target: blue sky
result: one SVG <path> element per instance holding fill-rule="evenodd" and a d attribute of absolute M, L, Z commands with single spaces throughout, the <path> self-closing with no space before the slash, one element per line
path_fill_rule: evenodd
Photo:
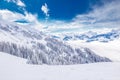
<path fill-rule="evenodd" d="M 113 28 L 119 28 L 120 22 L 120 15 L 119 17 L 120 11 L 120 1 L 118 0 L 68 0 L 70 1 L 66 0 L 0 0 L 0 18 L 11 22 L 20 22 L 24 24 L 26 23 L 32 26 L 41 26 L 37 29 L 44 29 L 50 32 L 78 32 L 84 30 L 98 29 Z"/>
<path fill-rule="evenodd" d="M 51 19 L 67 20 L 70 20 L 76 16 L 76 15 L 80 14 L 84 14 L 88 12 L 93 8 L 90 8 L 94 5 L 98 5 L 101 6 L 102 4 L 102 0 L 68 0 L 70 1 L 66 0 L 20 0 L 27 6 L 23 8 L 25 9 L 25 10 L 33 14 L 37 14 L 40 19 L 44 19 L 45 17 L 45 16 L 41 10 L 40 9 L 42 5 L 46 3 L 47 4 L 50 11 L 49 10 L 50 18 Z M 20 13 L 24 13 L 24 12 L 21 7 L 20 7 L 14 3 L 12 1 L 16 1 L 15 0 L 11 0 L 11 1 L 12 2 L 7 3 L 7 1 L 10 1 L 10 0 L 1 0 L 0 3 L 0 8 L 3 9 L 8 9 L 12 11 L 15 11 Z"/>

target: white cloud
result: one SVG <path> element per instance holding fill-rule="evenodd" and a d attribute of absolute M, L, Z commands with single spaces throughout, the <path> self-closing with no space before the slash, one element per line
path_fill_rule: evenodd
<path fill-rule="evenodd" d="M 118 0 L 114 0 L 111 2 L 104 2 L 104 5 L 102 6 L 95 6 L 93 7 L 93 11 L 90 11 L 89 13 L 81 15 L 82 14 L 78 15 L 69 22 L 59 21 L 54 21 L 49 23 L 47 30 L 51 32 L 61 33 L 64 32 L 62 33 L 67 32 L 77 32 L 91 30 L 98 30 L 96 29 L 103 30 L 116 28 L 120 28 L 120 1 Z"/>
<path fill-rule="evenodd" d="M 88 14 L 82 15 L 78 15 L 72 20 L 77 21 L 78 21 L 82 23 L 82 24 L 85 23 L 89 23 L 87 24 L 83 24 L 87 27 L 100 28 L 100 27 L 103 28 L 101 27 L 106 28 L 104 27 L 109 28 L 115 28 L 113 27 L 118 28 L 120 28 L 119 24 L 120 26 L 120 1 L 118 0 L 113 0 L 112 2 L 108 2 L 106 3 L 105 1 L 104 6 L 98 7 L 100 6 L 94 7 L 93 6 L 93 11 L 89 12 Z"/>
<path fill-rule="evenodd" d="M 42 5 L 41 9 L 46 16 L 49 17 L 49 12 L 48 14 L 49 10 L 47 4 L 45 3 L 46 4 Z"/>
<path fill-rule="evenodd" d="M 20 0 L 5 0 L 8 2 L 12 2 L 19 6 L 23 7 L 27 6 Z"/>
<path fill-rule="evenodd" d="M 80 22 L 76 22 L 70 21 L 72 22 L 68 22 L 56 20 L 55 21 L 51 21 L 46 24 L 45 22 L 44 25 L 48 27 L 44 27 L 46 28 L 44 29 L 50 33 L 62 33 L 69 32 L 78 31 L 79 30 L 80 31 L 83 26 L 83 24 L 78 23 Z"/>
<path fill-rule="evenodd" d="M 20 20 L 25 20 L 30 23 L 25 24 L 25 26 L 26 24 L 28 26 L 32 26 L 37 29 L 39 29 L 39 30 L 43 28 L 43 25 L 38 21 L 37 16 L 38 15 L 35 15 L 25 12 L 25 15 L 15 12 L 12 12 L 8 10 L 0 10 L 0 21 L 4 21 L 10 23 L 15 23 L 15 21 Z M 24 26 L 24 23 L 22 24 L 22 23 L 20 24 Z"/>
<path fill-rule="evenodd" d="M 45 23 L 40 23 L 37 19 L 37 15 L 33 15 L 26 12 L 25 15 L 24 15 L 17 13 L 6 10 L 1 11 L 0 9 L 0 16 L 1 14 L 0 18 L 1 18 L 8 21 L 8 20 L 12 22 L 13 21 L 20 19 L 24 19 L 30 22 L 30 23 L 33 27 L 35 24 L 36 28 L 40 29 L 44 27 L 44 30 L 51 32 L 50 33 L 54 32 L 58 33 L 67 32 L 79 32 L 83 30 L 96 30 L 98 29 L 103 30 L 113 28 L 120 28 L 120 1 L 118 0 L 113 0 L 112 2 L 108 2 L 106 3 L 105 1 L 104 6 L 97 6 L 93 7 L 93 11 L 90 11 L 89 13 L 81 15 L 82 14 L 78 15 L 70 21 L 68 22 L 62 21 L 58 21 L 54 20 L 56 21 L 47 22 L 47 24 Z M 42 5 L 41 9 L 44 13 L 47 16 L 45 17 L 49 17 L 49 10 L 47 4 L 45 3 L 46 4 Z M 16 0 L 12 0 L 14 1 Z"/>
<path fill-rule="evenodd" d="M 23 18 L 23 15 L 15 12 L 12 12 L 8 10 L 0 10 L 0 19 L 3 20 L 10 21 L 11 22 L 16 20 L 19 19 Z"/>
<path fill-rule="evenodd" d="M 17 0 L 17 5 L 25 7 L 25 5 L 21 0 Z"/>

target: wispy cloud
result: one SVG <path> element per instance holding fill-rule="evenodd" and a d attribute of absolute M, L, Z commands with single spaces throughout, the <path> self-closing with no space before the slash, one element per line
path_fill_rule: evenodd
<path fill-rule="evenodd" d="M 102 27 L 111 28 L 116 27 L 116 28 L 120 27 L 119 24 L 120 26 L 120 1 L 118 0 L 113 0 L 113 1 L 109 3 L 110 2 L 105 2 L 103 6 L 99 7 L 100 6 L 94 7 L 93 6 L 93 11 L 89 12 L 88 14 L 82 15 L 78 15 L 73 19 L 76 21 L 80 21 L 82 23 L 89 23 L 84 25 L 88 27 L 92 26 L 94 28 Z"/>
<path fill-rule="evenodd" d="M 4 21 L 10 23 L 16 23 L 14 22 L 20 20 L 24 20 L 29 23 L 25 24 L 24 23 L 22 24 L 21 22 L 21 25 L 25 25 L 32 26 L 37 29 L 39 29 L 39 30 L 43 28 L 43 25 L 38 21 L 37 17 L 38 16 L 34 14 L 34 15 L 25 11 L 25 15 L 15 12 L 10 11 L 6 9 L 4 10 L 0 10 L 0 21 Z"/>
<path fill-rule="evenodd" d="M 73 22 L 75 21 L 68 22 L 56 20 L 55 21 L 51 21 L 46 24 L 43 24 L 48 26 L 46 29 L 45 27 L 46 31 L 47 31 L 51 33 L 61 33 L 68 32 L 77 31 L 81 29 L 84 25 L 79 23 L 80 22 Z"/>
<path fill-rule="evenodd" d="M 23 18 L 23 15 L 18 13 L 9 11 L 10 10 L 4 9 L 6 10 L 0 10 L 0 18 L 1 20 L 10 21 L 11 22 L 16 20 L 19 19 Z"/>
<path fill-rule="evenodd" d="M 49 12 L 48 14 L 49 10 L 49 9 L 46 3 L 43 5 L 42 5 L 41 9 L 46 16 L 47 17 L 49 17 Z"/>
<path fill-rule="evenodd" d="M 33 26 L 37 26 L 35 27 L 39 29 L 43 28 L 46 32 L 47 31 L 51 33 L 55 33 L 53 32 L 57 33 L 72 32 L 80 32 L 84 30 L 94 30 L 98 29 L 102 30 L 104 29 L 106 30 L 112 28 L 110 29 L 115 28 L 120 28 L 120 1 L 118 0 L 114 0 L 111 2 L 104 2 L 104 5 L 102 6 L 93 6 L 93 10 L 85 14 L 80 14 L 75 16 L 72 20 L 67 22 L 68 21 L 61 21 L 57 20 L 51 21 L 46 24 L 47 23 L 42 23 L 38 21 L 37 16 L 38 15 L 35 15 L 31 14 L 26 12 L 28 11 L 25 11 L 25 15 L 19 14 L 21 13 L 12 12 L 8 10 L 0 10 L 0 21 L 1 19 L 3 20 L 10 21 L 8 22 L 13 22 L 17 20 L 21 20 L 22 19 L 27 20 L 28 23 L 29 21 L 29 25 Z M 47 18 L 48 16 L 49 18 L 49 9 L 46 3 L 43 5 L 42 5 L 41 9 Z M 17 1 L 21 1 L 19 0 L 8 0 L 8 2 L 11 1 L 15 3 Z"/>
<path fill-rule="evenodd" d="M 12 2 L 19 6 L 23 7 L 27 6 L 20 0 L 6 0 L 4 1 L 11 2 Z"/>
<path fill-rule="evenodd" d="M 96 30 L 98 29 L 103 30 L 116 28 L 120 28 L 120 1 L 118 0 L 114 0 L 110 2 L 104 2 L 103 0 L 104 5 L 102 6 L 95 6 L 94 4 L 93 8 L 94 9 L 86 14 L 82 14 L 82 15 L 80 14 L 75 16 L 72 20 L 68 22 L 60 21 L 59 22 L 55 21 L 53 23 L 49 23 L 52 25 L 49 25 L 48 30 L 49 31 L 53 32 L 57 32 L 58 30 L 58 33 L 67 32 L 79 32 L 85 30 L 83 31 L 88 30 Z"/>

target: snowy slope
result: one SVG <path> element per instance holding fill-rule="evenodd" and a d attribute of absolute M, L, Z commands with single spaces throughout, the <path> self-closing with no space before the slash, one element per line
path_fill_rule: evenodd
<path fill-rule="evenodd" d="M 112 41 L 111 41 L 107 43 L 104 43 L 95 41 L 90 43 L 81 41 L 80 40 L 76 40 L 68 41 L 68 43 L 74 46 L 78 46 L 87 47 L 96 53 L 101 56 L 107 57 L 114 61 L 120 61 L 120 44 L 119 46 L 120 42 L 120 39 Z"/>
<path fill-rule="evenodd" d="M 102 62 L 107 62 L 112 61 L 107 58 L 103 57 L 99 57 L 101 56 L 95 54 L 94 52 L 87 48 L 79 47 L 77 47 L 75 48 L 64 42 L 53 38 L 50 35 L 48 36 L 44 33 L 37 30 L 31 27 L 25 26 L 21 26 L 14 23 L 15 24 L 1 23 L 0 21 L 0 50 L 1 52 L 5 52 L 10 54 L 13 55 L 27 59 L 28 59 L 28 63 L 37 64 L 43 64 L 58 65 L 62 65 L 79 64 L 87 63 Z"/>
<path fill-rule="evenodd" d="M 24 60 L 24 59 L 9 55 L 10 54 L 0 52 L 0 80 L 120 80 L 120 63 L 117 62 L 113 63 L 98 63 L 88 64 L 72 65 L 56 66 L 40 65 L 33 65 L 25 64 L 26 60 Z"/>

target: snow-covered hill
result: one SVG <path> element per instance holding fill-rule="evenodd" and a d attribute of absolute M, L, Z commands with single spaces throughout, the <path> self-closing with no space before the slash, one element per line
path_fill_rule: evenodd
<path fill-rule="evenodd" d="M 43 32 L 38 31 L 35 29 L 31 27 L 25 26 L 20 26 L 16 24 L 0 23 L 0 50 L 1 52 L 5 52 L 16 56 L 28 59 L 28 63 L 37 64 L 52 64 L 56 65 L 65 64 L 77 64 L 86 63 L 103 62 L 107 62 L 112 61 L 107 58 L 98 56 L 94 52 L 87 48 L 79 47 L 73 47 L 62 41 L 55 39 L 50 36 L 45 35 Z"/>
<path fill-rule="evenodd" d="M 66 41 L 67 42 L 72 46 L 75 46 L 80 47 L 80 46 L 89 48 L 90 49 L 96 53 L 97 54 L 103 57 L 107 57 L 112 60 L 115 61 L 120 61 L 120 45 L 117 44 L 120 44 L 120 29 L 115 29 L 103 30 L 105 29 L 101 30 L 91 31 L 86 32 L 82 33 L 84 32 L 78 33 L 72 33 L 58 34 L 51 36 L 54 38 Z"/>
<path fill-rule="evenodd" d="M 74 40 L 82 40 L 86 42 L 91 42 L 95 41 L 102 42 L 107 42 L 112 41 L 118 39 L 120 39 L 120 29 L 115 29 L 117 30 L 106 31 L 108 32 L 102 32 L 90 31 L 83 33 L 71 33 L 59 34 L 52 37 L 60 39 L 67 41 Z"/>
<path fill-rule="evenodd" d="M 98 63 L 88 64 L 72 65 L 63 65 L 55 66 L 57 65 L 52 66 L 46 65 L 32 65 L 26 64 L 26 60 L 24 59 L 13 56 L 6 53 L 1 53 L 0 51 L 0 80 L 120 80 L 120 63 L 116 62 L 109 63 Z"/>
<path fill-rule="evenodd" d="M 112 60 L 116 62 L 116 61 L 120 61 L 120 44 L 119 46 L 120 42 L 120 39 L 116 39 L 118 40 L 111 41 L 106 43 L 95 41 L 88 43 L 89 42 L 85 42 L 78 40 L 66 41 L 73 46 L 78 46 L 87 47 L 93 51 L 97 54 L 104 57 L 107 57 Z"/>

